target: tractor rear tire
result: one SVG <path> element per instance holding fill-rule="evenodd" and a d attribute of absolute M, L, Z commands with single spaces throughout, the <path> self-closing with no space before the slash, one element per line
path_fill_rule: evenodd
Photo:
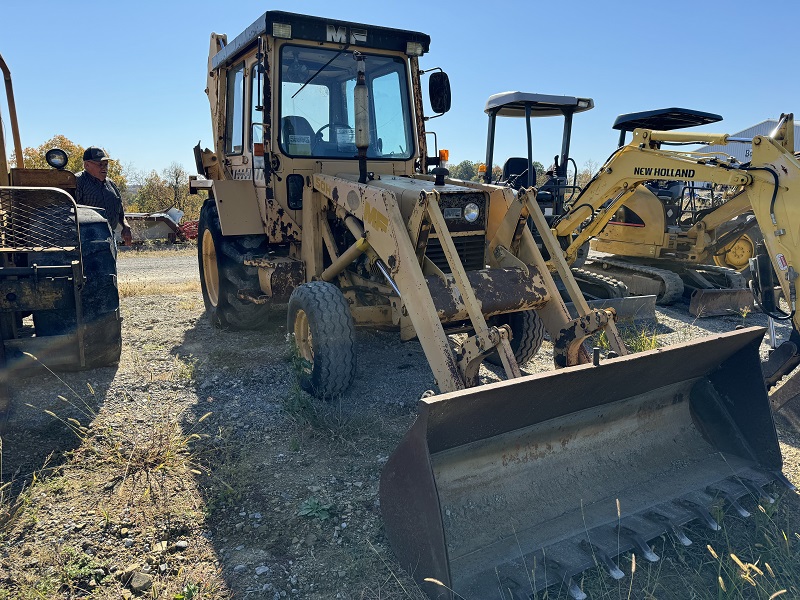
<path fill-rule="evenodd" d="M 298 363 L 299 381 L 301 388 L 318 398 L 326 399 L 342 394 L 351 384 L 356 374 L 355 329 L 349 305 L 341 291 L 333 284 L 321 281 L 315 281 L 298 286 L 291 295 L 288 307 L 287 330 L 293 337 L 294 355 Z"/>
<path fill-rule="evenodd" d="M 236 259 L 243 255 L 248 246 L 259 245 L 267 238 L 260 236 L 223 236 L 215 200 L 211 197 L 203 205 L 199 219 L 197 243 L 201 290 L 206 310 L 213 325 L 222 328 L 236 330 L 259 329 L 266 325 L 270 317 L 269 307 L 244 301 L 238 297 L 238 290 L 258 287 L 257 273 L 249 273 L 247 269 L 256 269 L 244 265 Z"/>
<path fill-rule="evenodd" d="M 497 326 L 506 324 L 510 326 L 512 334 L 510 345 L 518 364 L 522 366 L 531 360 L 537 353 L 541 346 L 544 339 L 545 331 L 544 325 L 535 310 L 526 310 L 496 316 L 489 319 L 489 324 Z M 498 352 L 493 352 L 484 359 L 491 364 L 498 366 L 503 365 Z"/>
<path fill-rule="evenodd" d="M 85 283 L 81 291 L 82 318 L 85 326 L 84 335 L 84 355 L 87 369 L 116 364 L 120 360 L 122 342 L 120 309 L 116 264 L 117 250 L 109 224 L 96 210 L 78 206 L 78 220 L 80 227 L 82 260 Z M 33 319 L 37 336 L 61 335 L 74 332 L 77 324 L 74 300 L 70 297 L 65 299 L 66 306 L 62 309 L 33 312 Z M 48 262 L 55 264 L 64 264 L 64 259 L 50 254 Z"/>

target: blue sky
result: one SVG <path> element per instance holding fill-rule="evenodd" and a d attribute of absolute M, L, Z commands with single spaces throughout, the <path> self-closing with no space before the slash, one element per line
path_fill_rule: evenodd
<path fill-rule="evenodd" d="M 601 164 L 616 145 L 617 133 L 610 126 L 620 113 L 678 106 L 722 114 L 724 121 L 704 129 L 732 133 L 783 112 L 800 111 L 800 84 L 794 39 L 800 13 L 800 3 L 772 1 L 719 3 L 678 0 L 668 2 L 575 0 L 571 3 L 516 1 L 498 3 L 472 2 L 305 1 L 239 2 L 195 0 L 78 3 L 5 0 L 0 25 L 0 50 L 12 72 L 23 146 L 37 146 L 59 132 L 81 145 L 103 145 L 113 157 L 140 171 L 161 170 L 175 160 L 194 173 L 192 147 L 201 139 L 203 146 L 211 146 L 209 106 L 204 91 L 209 35 L 212 31 L 234 37 L 269 8 L 426 32 L 432 39 L 430 52 L 421 61 L 422 68 L 442 67 L 451 77 L 453 110 L 427 125 L 438 134 L 439 148 L 449 148 L 451 161 L 480 160 L 485 156 L 487 120 L 483 110 L 490 94 L 510 90 L 592 97 L 596 109 L 576 116 L 571 153 L 580 167 L 590 160 Z M 541 119 L 534 123 L 534 159 L 546 163 L 559 151 L 561 124 L 555 119 Z M 495 163 L 511 155 L 525 155 L 524 124 L 515 119 L 500 128 Z M 4 122 L 9 118 L 3 101 L 0 109 Z"/>

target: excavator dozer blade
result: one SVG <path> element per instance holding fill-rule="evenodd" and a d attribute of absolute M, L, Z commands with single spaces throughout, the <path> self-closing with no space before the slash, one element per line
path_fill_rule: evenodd
<path fill-rule="evenodd" d="M 647 543 L 668 531 L 687 544 L 691 543 L 680 527 L 696 517 L 717 528 L 708 506 L 721 499 L 743 514 L 738 499 L 746 495 L 768 497 L 762 486 L 783 478 L 781 454 L 760 367 L 758 349 L 765 330 L 750 328 L 676 346 L 607 360 L 598 366 L 582 365 L 421 399 L 417 419 L 386 463 L 380 483 L 380 501 L 387 534 L 395 554 L 432 599 L 528 599 L 536 591 L 555 584 L 567 586 L 575 599 L 585 597 L 571 577 L 599 563 L 617 578 L 624 576 L 614 562 L 615 556 L 633 549 L 640 559 L 659 560 Z"/>
<path fill-rule="evenodd" d="M 741 289 L 695 289 L 690 296 L 689 313 L 697 317 L 705 317 L 744 314 L 753 311 L 754 305 L 753 293 L 747 288 Z"/>

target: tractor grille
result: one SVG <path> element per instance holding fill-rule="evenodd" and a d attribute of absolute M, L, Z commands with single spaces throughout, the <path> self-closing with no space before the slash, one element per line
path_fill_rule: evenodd
<path fill-rule="evenodd" d="M 464 267 L 468 271 L 472 271 L 484 268 L 485 239 L 483 234 L 471 236 L 461 236 L 452 238 L 456 248 L 457 253 Z M 440 269 L 446 273 L 450 273 L 451 271 L 438 238 L 431 236 L 428 241 L 426 252 L 426 256 Z"/>
<path fill-rule="evenodd" d="M 79 234 L 75 216 L 76 208 L 74 200 L 65 192 L 52 188 L 2 187 L 0 191 L 0 251 L 26 252 L 41 251 L 73 251 L 79 248 Z"/>

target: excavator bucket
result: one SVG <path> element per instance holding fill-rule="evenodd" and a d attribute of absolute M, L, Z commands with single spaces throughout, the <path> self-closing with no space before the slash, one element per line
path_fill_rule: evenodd
<path fill-rule="evenodd" d="M 696 518 L 718 529 L 708 507 L 721 500 L 744 516 L 747 512 L 738 500 L 747 495 L 768 499 L 762 486 L 777 480 L 788 483 L 781 473 L 782 460 L 765 387 L 761 377 L 758 349 L 765 330 L 750 328 L 676 346 L 492 384 L 420 400 L 418 417 L 386 464 L 381 478 L 380 501 L 388 538 L 396 555 L 432 599 L 528 599 L 538 590 L 562 584 L 574 598 L 586 598 L 572 577 L 599 564 L 617 579 L 625 576 L 615 563 L 615 556 L 631 550 L 646 560 L 659 560 L 647 542 L 668 532 L 684 544 L 691 543 L 681 526 Z"/>

